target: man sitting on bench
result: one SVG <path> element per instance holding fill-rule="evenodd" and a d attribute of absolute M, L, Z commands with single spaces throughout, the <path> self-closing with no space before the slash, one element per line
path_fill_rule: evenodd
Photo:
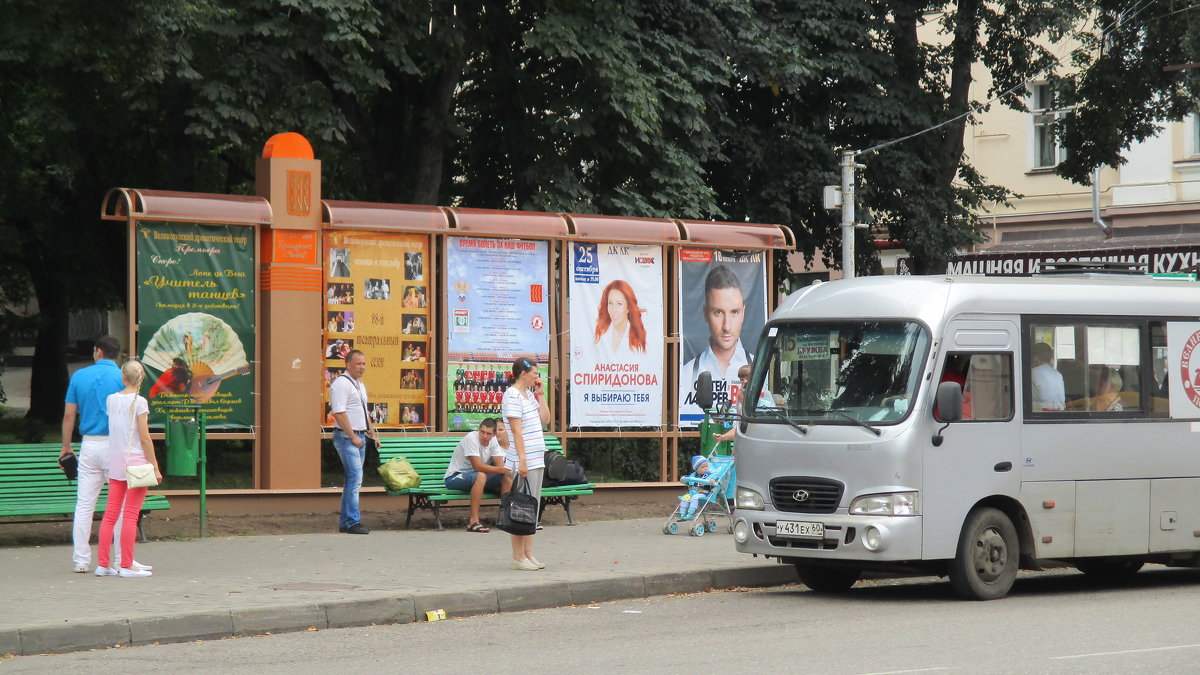
<path fill-rule="evenodd" d="M 499 493 L 507 471 L 504 466 L 505 449 L 508 443 L 506 433 L 502 424 L 498 431 L 495 418 L 484 418 L 476 432 L 468 432 L 456 446 L 444 478 L 446 488 L 470 493 L 470 509 L 468 531 L 485 533 L 491 531 L 479 522 L 480 505 L 484 492 Z"/>

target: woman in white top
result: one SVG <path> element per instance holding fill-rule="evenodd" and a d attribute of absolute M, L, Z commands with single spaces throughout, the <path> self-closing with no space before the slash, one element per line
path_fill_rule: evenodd
<path fill-rule="evenodd" d="M 646 352 L 646 332 L 642 319 L 643 310 L 639 307 L 636 296 L 631 286 L 623 280 L 614 280 L 605 287 L 601 297 L 594 337 L 594 343 L 599 347 L 597 361 L 610 361 L 617 356 Z"/>
<path fill-rule="evenodd" d="M 518 475 L 527 478 L 530 492 L 540 504 L 545 445 L 542 427 L 550 421 L 550 413 L 543 394 L 543 385 L 536 365 L 531 359 L 519 358 L 514 361 L 509 381 L 510 385 L 502 398 L 502 416 L 510 440 L 505 461 L 511 479 L 505 482 L 506 489 Z M 546 567 L 533 556 L 533 535 L 511 535 L 512 555 L 511 569 L 533 571 Z"/>
<path fill-rule="evenodd" d="M 118 518 L 123 515 L 123 522 L 130 524 L 136 523 L 147 492 L 147 487 L 127 488 L 126 465 L 152 464 L 158 481 L 162 480 L 148 428 L 148 402 L 139 392 L 146 373 L 139 362 L 130 360 L 122 368 L 123 390 L 109 396 L 106 401 L 109 424 L 109 485 L 107 505 L 100 528 L 97 576 L 148 577 L 153 574 L 147 566 L 133 566 L 137 527 L 123 526 L 121 536 L 121 560 L 125 565 L 119 571 L 110 568 L 113 533 Z"/>

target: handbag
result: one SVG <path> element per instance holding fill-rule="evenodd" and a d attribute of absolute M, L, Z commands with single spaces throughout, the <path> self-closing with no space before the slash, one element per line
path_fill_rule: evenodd
<path fill-rule="evenodd" d="M 158 479 L 155 473 L 155 468 L 153 464 L 148 463 L 137 465 L 130 465 L 128 462 L 131 455 L 130 451 L 132 446 L 133 432 L 136 425 L 136 404 L 138 396 L 135 392 L 131 404 L 131 414 L 130 427 L 126 449 L 126 466 L 125 471 L 127 488 L 153 487 L 158 485 Z M 153 453 L 153 447 L 149 450 Z"/>
<path fill-rule="evenodd" d="M 495 526 L 501 530 L 517 536 L 526 536 L 535 534 L 538 509 L 538 500 L 531 494 L 527 478 L 518 475 L 511 490 L 501 497 L 499 511 Z"/>
<path fill-rule="evenodd" d="M 421 483 L 421 478 L 409 461 L 404 456 L 393 456 L 388 461 L 381 464 L 377 470 L 388 490 L 404 490 L 418 487 Z"/>
<path fill-rule="evenodd" d="M 567 461 L 564 455 L 557 451 L 553 450 L 546 450 L 544 454 L 544 474 L 546 478 L 552 481 L 561 481 L 566 477 L 567 471 Z"/>

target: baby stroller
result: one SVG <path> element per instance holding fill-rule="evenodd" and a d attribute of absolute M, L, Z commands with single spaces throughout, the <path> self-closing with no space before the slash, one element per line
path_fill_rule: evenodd
<path fill-rule="evenodd" d="M 735 486 L 735 474 L 734 457 L 730 456 L 718 455 L 714 453 L 706 457 L 710 467 L 710 474 L 707 478 L 701 479 L 685 476 L 680 480 L 690 487 L 710 485 L 709 478 L 717 482 L 706 496 L 696 495 L 702 500 L 696 510 L 692 519 L 684 518 L 689 503 L 681 500 L 663 527 L 664 534 L 672 535 L 677 534 L 682 526 L 691 536 L 702 536 L 707 532 L 715 532 L 718 526 L 717 517 L 723 515 L 728 518 L 727 532 L 733 532 L 733 510 L 731 501 Z"/>

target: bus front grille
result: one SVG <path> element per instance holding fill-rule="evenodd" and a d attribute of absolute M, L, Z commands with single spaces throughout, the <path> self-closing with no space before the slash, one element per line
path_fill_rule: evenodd
<path fill-rule="evenodd" d="M 838 481 L 814 477 L 778 477 L 769 482 L 772 502 L 778 510 L 796 513 L 833 513 L 838 507 L 845 485 Z"/>

